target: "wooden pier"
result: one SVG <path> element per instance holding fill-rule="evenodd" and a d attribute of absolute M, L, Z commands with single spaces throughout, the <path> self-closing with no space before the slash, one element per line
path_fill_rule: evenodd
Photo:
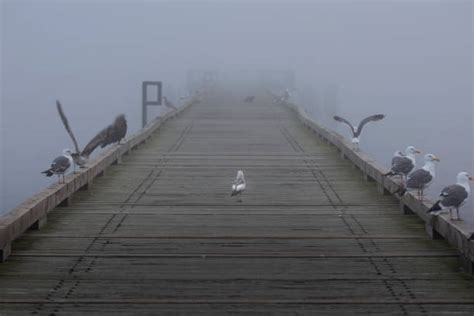
<path fill-rule="evenodd" d="M 32 209 L 17 209 L 15 215 L 0 221 L 0 244 L 5 262 L 0 264 L 0 315 L 67 315 L 71 314 L 124 315 L 169 313 L 173 315 L 221 315 L 226 313 L 280 315 L 382 315 L 472 315 L 474 311 L 474 281 L 470 273 L 461 272 L 459 256 L 469 261 L 472 242 L 451 232 L 466 248 L 465 253 L 453 242 L 428 238 L 424 219 L 401 213 L 399 200 L 388 194 L 381 194 L 394 184 L 367 180 L 377 180 L 376 171 L 352 166 L 362 156 L 334 146 L 338 136 L 315 135 L 316 127 L 302 113 L 259 95 L 252 104 L 219 91 L 210 94 L 201 102 L 190 102 L 188 108 L 172 119 L 170 115 L 150 125 L 148 131 L 103 155 L 100 169 L 66 177 L 67 185 L 50 188 L 51 212 L 43 203 L 32 216 Z M 241 202 L 230 196 L 230 187 L 238 169 L 244 170 L 247 183 Z M 407 199 L 403 207 L 415 205 Z"/>

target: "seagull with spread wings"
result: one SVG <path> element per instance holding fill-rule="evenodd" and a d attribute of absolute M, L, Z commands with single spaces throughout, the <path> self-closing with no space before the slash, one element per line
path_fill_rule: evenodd
<path fill-rule="evenodd" d="M 82 151 L 80 149 L 68 121 L 62 108 L 61 104 L 58 100 L 56 103 L 59 114 L 64 125 L 74 144 L 76 153 L 71 153 L 71 156 L 75 164 L 83 168 L 94 150 L 99 146 L 103 148 L 112 143 L 118 143 L 125 137 L 127 130 L 127 122 L 124 114 L 118 115 L 112 124 L 111 124 L 102 130 L 86 145 Z"/>
<path fill-rule="evenodd" d="M 348 121 L 345 119 L 339 116 L 335 116 L 333 117 L 335 121 L 343 123 L 347 125 L 350 129 L 352 133 L 352 139 L 353 149 L 357 151 L 359 150 L 359 146 L 360 136 L 362 132 L 364 126 L 370 122 L 373 122 L 381 120 L 385 118 L 385 115 L 381 114 L 375 114 L 377 115 L 372 115 L 362 120 L 356 128 Z"/>

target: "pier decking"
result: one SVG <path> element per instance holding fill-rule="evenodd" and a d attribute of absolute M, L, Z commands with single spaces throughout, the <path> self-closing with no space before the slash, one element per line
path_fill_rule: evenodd
<path fill-rule="evenodd" d="M 458 250 L 443 240 L 430 240 L 425 232 L 425 223 L 416 216 L 401 214 L 398 200 L 390 195 L 383 195 L 374 183 L 365 180 L 357 169 L 336 150 L 303 126 L 296 112 L 259 95 L 253 103 L 245 103 L 220 91 L 210 95 L 163 125 L 153 137 L 113 165 L 86 190 L 77 191 L 66 207 L 58 207 L 49 213 L 47 223 L 38 230 L 29 230 L 13 243 L 10 256 L 0 267 L 0 315 L 96 313 L 102 315 L 170 313 L 196 315 L 218 315 L 229 312 L 253 315 L 257 313 L 280 314 L 377 314 L 472 315 L 474 311 L 474 280 L 459 269 Z M 244 171 L 247 183 L 241 202 L 230 196 L 231 183 L 239 169 Z"/>

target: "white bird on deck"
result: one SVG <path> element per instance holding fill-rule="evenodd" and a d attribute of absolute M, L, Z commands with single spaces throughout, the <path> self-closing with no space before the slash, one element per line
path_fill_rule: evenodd
<path fill-rule="evenodd" d="M 453 220 L 452 214 L 452 210 L 456 209 L 457 216 L 457 220 L 461 220 L 459 213 L 459 209 L 469 196 L 470 190 L 469 181 L 474 181 L 474 177 L 470 176 L 467 172 L 459 172 L 457 176 L 457 183 L 446 187 L 442 190 L 439 196 L 439 199 L 427 212 L 436 215 L 447 209 L 449 209 L 450 219 Z"/>
<path fill-rule="evenodd" d="M 405 151 L 405 156 L 400 151 L 396 151 L 393 156 L 391 166 L 391 170 L 383 175 L 386 176 L 391 176 L 400 175 L 402 178 L 402 183 L 406 183 L 406 178 L 408 175 L 414 168 L 416 164 L 416 159 L 415 155 L 422 152 L 413 146 L 408 146 Z"/>
<path fill-rule="evenodd" d="M 435 177 L 435 166 L 434 161 L 441 161 L 437 157 L 432 154 L 427 154 L 424 158 L 425 162 L 424 166 L 420 169 L 416 170 L 410 174 L 409 173 L 407 181 L 405 187 L 398 190 L 398 191 L 402 197 L 408 189 L 417 190 L 419 199 L 423 201 L 423 192 L 431 183 Z"/>
<path fill-rule="evenodd" d="M 71 155 L 72 151 L 69 149 L 64 149 L 62 155 L 54 159 L 49 169 L 42 172 L 40 172 L 44 174 L 48 177 L 50 177 L 54 174 L 58 174 L 58 183 L 61 183 L 61 174 L 63 177 L 63 184 L 65 181 L 65 174 L 66 172 L 70 167 L 73 163 L 73 160 Z"/>
<path fill-rule="evenodd" d="M 367 123 L 381 120 L 385 118 L 385 115 L 381 114 L 375 114 L 377 115 L 372 115 L 364 119 L 358 124 L 357 129 L 348 121 L 345 119 L 339 116 L 333 116 L 334 120 L 345 124 L 351 129 L 352 135 L 352 141 L 353 149 L 358 152 L 359 148 L 360 137 L 363 128 Z"/>
<path fill-rule="evenodd" d="M 237 171 L 237 175 L 232 185 L 232 191 L 231 196 L 234 196 L 239 195 L 245 190 L 246 186 L 245 181 L 244 174 L 242 170 Z M 242 202 L 241 198 L 238 202 Z"/>

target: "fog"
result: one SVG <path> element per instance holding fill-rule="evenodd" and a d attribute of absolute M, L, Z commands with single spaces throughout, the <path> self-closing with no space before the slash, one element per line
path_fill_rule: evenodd
<path fill-rule="evenodd" d="M 386 120 L 367 126 L 360 147 L 387 166 L 394 151 L 412 144 L 441 158 L 437 168 L 437 177 L 428 194 L 434 196 L 444 185 L 454 183 L 457 172 L 463 170 L 474 173 L 473 159 L 473 4 L 469 1 L 334 1 L 322 2 L 272 1 L 154 2 L 153 1 L 1 1 L 1 171 L 1 210 L 6 211 L 54 181 L 40 174 L 63 149 L 72 146 L 56 112 L 55 99 L 61 100 L 81 146 L 120 112 L 127 114 L 131 133 L 139 129 L 141 117 L 141 82 L 145 80 L 163 80 L 164 94 L 176 103 L 186 92 L 186 73 L 191 69 L 217 69 L 222 77 L 247 88 L 257 87 L 259 70 L 291 70 L 295 76 L 292 101 L 304 106 L 314 119 L 348 136 L 345 126 L 334 124 L 330 117 L 337 113 L 355 122 L 370 114 L 385 113 Z M 462 212 L 472 214 L 472 198 Z"/>

